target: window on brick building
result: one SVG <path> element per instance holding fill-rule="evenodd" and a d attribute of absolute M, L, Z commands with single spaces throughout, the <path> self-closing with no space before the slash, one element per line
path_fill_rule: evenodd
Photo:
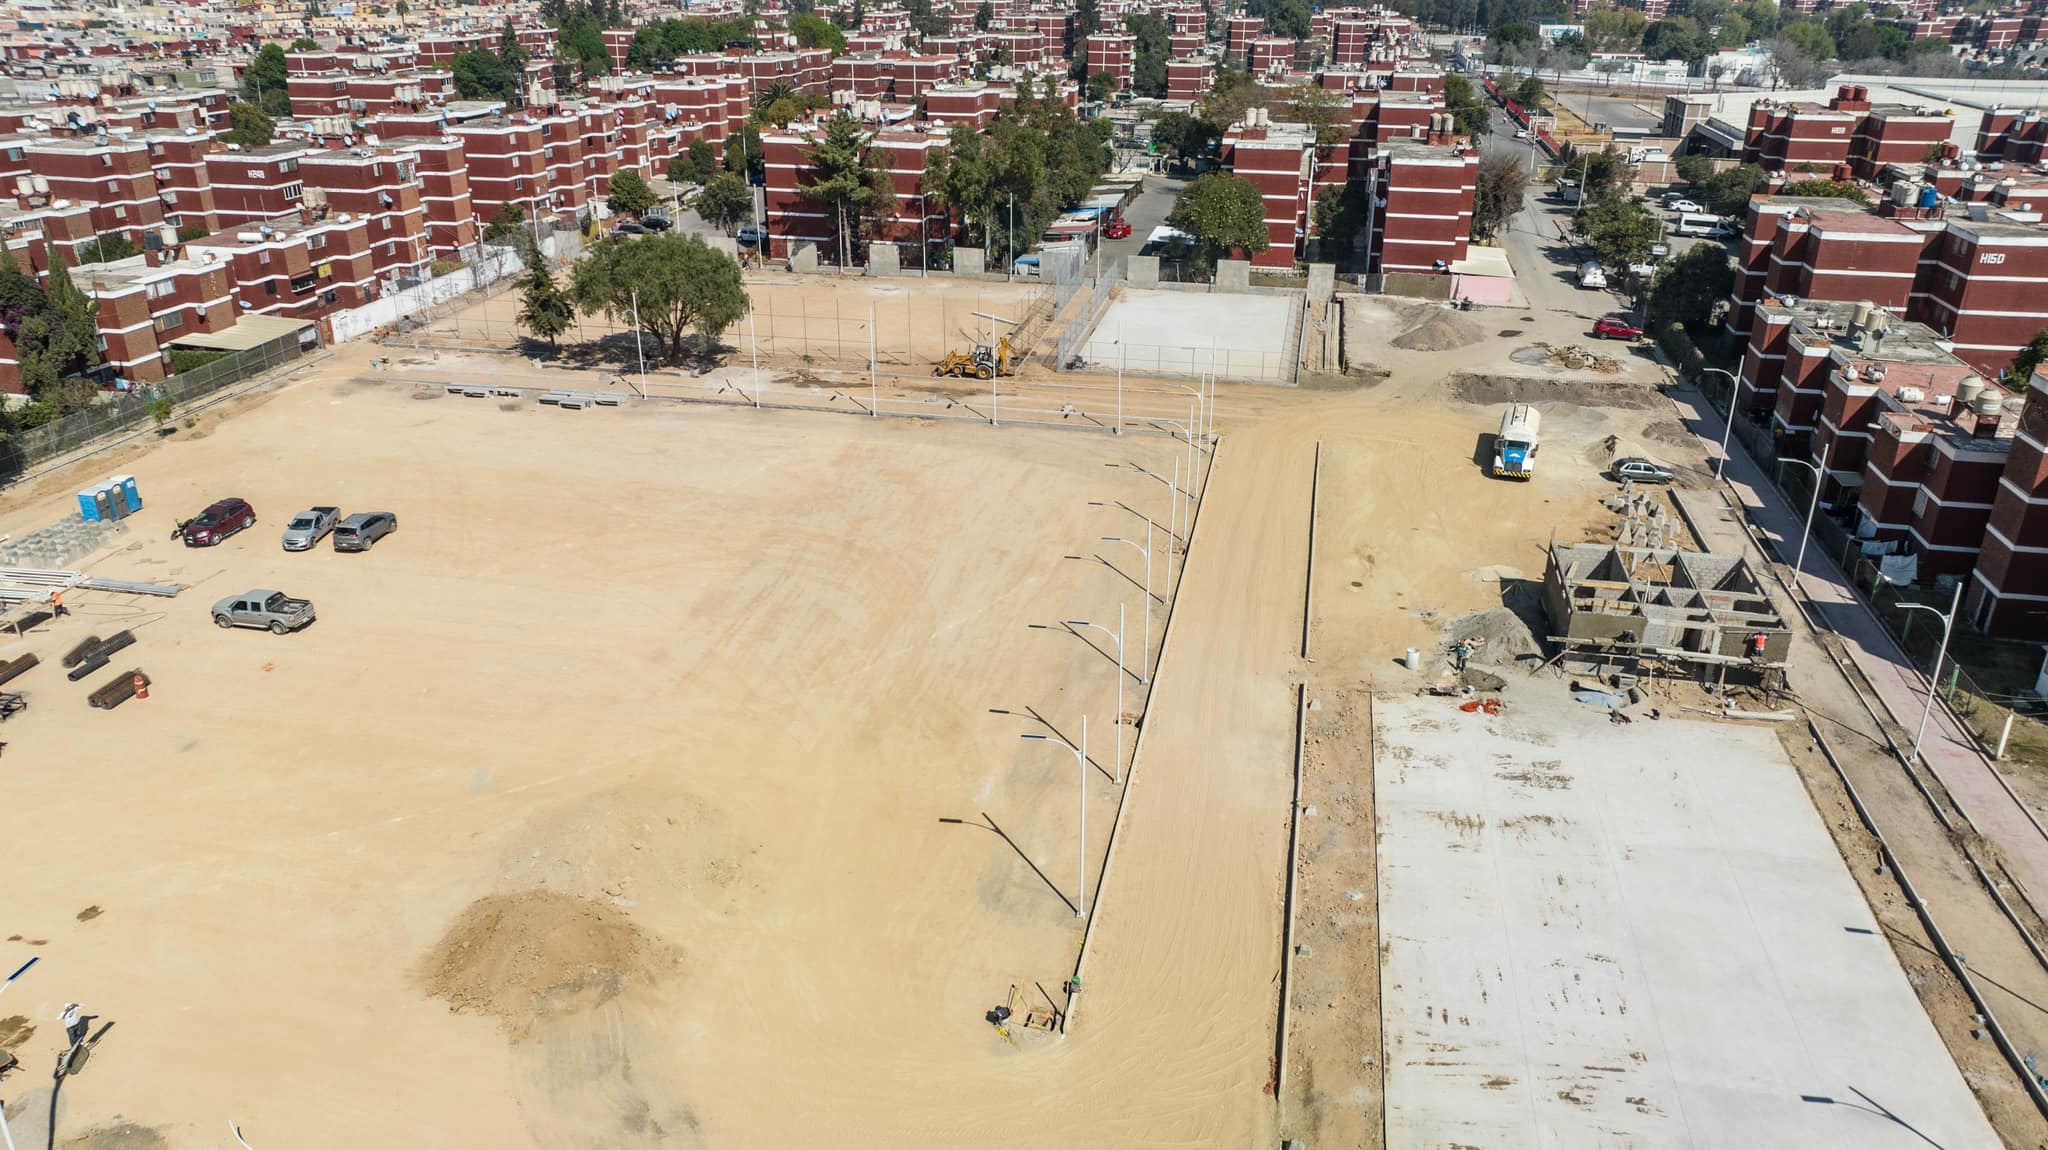
<path fill-rule="evenodd" d="M 180 310 L 168 312 L 157 318 L 154 325 L 157 332 L 162 333 L 176 330 L 184 326 L 184 313 Z"/>

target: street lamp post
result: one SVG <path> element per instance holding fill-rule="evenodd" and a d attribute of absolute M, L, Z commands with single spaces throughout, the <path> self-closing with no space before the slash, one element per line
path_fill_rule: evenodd
<path fill-rule="evenodd" d="M 754 405 L 758 410 L 760 406 L 761 386 L 757 333 L 754 308 L 750 299 L 748 308 L 749 336 L 753 362 L 754 396 Z"/>
<path fill-rule="evenodd" d="M 641 390 L 644 397 L 646 391 L 647 383 L 642 335 L 637 306 L 637 289 L 633 289 L 631 294 L 636 341 L 636 350 L 638 354 L 641 382 Z"/>
<path fill-rule="evenodd" d="M 1801 537 L 1795 561 L 1795 581 L 1803 572 L 1803 560 L 1810 537 L 1811 526 L 1817 509 L 1818 500 L 1824 481 L 1828 461 L 1835 443 L 1831 440 L 1823 450 L 1819 465 L 1796 459 L 1784 459 L 1780 462 L 1800 465 L 1814 474 L 1814 487 L 1802 529 Z"/>
<path fill-rule="evenodd" d="M 1101 541 L 1123 543 L 1140 551 L 1145 557 L 1145 608 L 1142 629 L 1140 672 L 1140 681 L 1149 683 L 1151 660 L 1151 649 L 1149 639 L 1149 629 L 1153 603 L 1152 576 L 1153 524 L 1148 518 L 1146 540 L 1142 546 L 1130 539 L 1114 536 L 1100 537 Z"/>
<path fill-rule="evenodd" d="M 0 981 L 0 993 L 2 993 L 23 975 L 40 961 L 39 955 L 29 959 L 10 974 L 4 981 Z M 4 1140 L 5 1150 L 16 1150 L 11 1133 L 6 1121 L 4 1102 L 0 1102 L 0 1140 Z"/>
<path fill-rule="evenodd" d="M 1934 607 L 1898 599 L 1895 604 L 1903 608 L 1929 611 L 1943 620 L 1943 631 L 1934 662 L 1928 675 L 1927 696 L 1909 760 L 1919 756 L 1936 693 L 1941 666 L 1951 634 L 1953 623 L 1959 608 L 1964 581 L 1958 578 L 1950 609 L 1945 615 Z M 1880 573 L 1879 578 L 1880 584 L 1888 580 Z"/>
<path fill-rule="evenodd" d="M 1180 526 L 1179 513 L 1181 489 L 1178 468 L 1178 458 L 1174 475 L 1170 478 L 1144 468 L 1134 463 L 1121 464 L 1134 472 L 1154 479 L 1169 487 L 1170 506 L 1169 529 L 1169 538 L 1174 539 L 1176 529 Z M 1116 464 L 1104 464 L 1109 467 L 1121 466 Z M 1169 593 L 1174 585 L 1169 582 Z M 1168 573 L 1170 579 L 1172 574 L 1170 567 Z M 1151 523 L 1148 517 L 1148 530 Z M 1148 579 L 1148 593 L 1150 588 Z"/>
<path fill-rule="evenodd" d="M 1079 783 L 1078 892 L 1075 914 L 1076 918 L 1086 918 L 1086 771 L 1087 719 L 1085 713 L 1081 719 L 1081 737 L 1078 747 L 1068 746 L 1076 755 L 1079 774 Z M 1052 741 L 1050 736 L 1040 733 L 1025 733 L 1019 735 L 1020 739 L 1035 741 Z"/>
<path fill-rule="evenodd" d="M 1731 392 L 1729 398 L 1729 406 L 1723 435 L 1720 446 L 1720 455 L 1716 462 L 1715 477 L 1717 481 L 1723 477 L 1728 456 L 1728 447 L 1736 414 L 1736 404 L 1739 388 L 1739 381 L 1734 374 L 1723 369 L 1704 367 L 1701 371 L 1722 374 L 1730 379 Z"/>
<path fill-rule="evenodd" d="M 1115 740 L 1112 777 L 1113 784 L 1121 784 L 1121 735 L 1124 718 L 1124 682 L 1126 674 L 1124 663 L 1125 605 L 1119 601 L 1119 624 L 1113 636 L 1117 650 L 1115 730 Z M 1102 631 L 1106 636 L 1111 634 L 1107 628 L 1086 620 L 1065 620 L 1068 627 L 1087 627 Z"/>
<path fill-rule="evenodd" d="M 870 356 L 869 369 L 871 388 L 871 397 L 870 410 L 871 418 L 878 417 L 878 396 L 875 307 L 871 302 L 868 326 L 870 337 Z"/>

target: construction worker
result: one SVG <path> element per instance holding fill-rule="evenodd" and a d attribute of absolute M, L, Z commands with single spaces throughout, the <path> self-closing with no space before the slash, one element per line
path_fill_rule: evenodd
<path fill-rule="evenodd" d="M 52 591 L 51 599 L 53 606 L 53 617 L 58 618 L 67 617 L 69 613 L 64 604 L 62 590 Z"/>

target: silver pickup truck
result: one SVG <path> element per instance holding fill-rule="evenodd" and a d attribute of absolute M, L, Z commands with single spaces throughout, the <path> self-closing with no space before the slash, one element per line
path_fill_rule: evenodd
<path fill-rule="evenodd" d="M 213 606 L 212 613 L 215 625 L 225 628 L 237 627 L 266 628 L 279 635 L 300 629 L 314 621 L 316 611 L 309 600 L 289 598 L 279 591 L 258 589 L 221 600 Z"/>
<path fill-rule="evenodd" d="M 317 506 L 293 516 L 282 536 L 282 546 L 285 551 L 293 552 L 310 550 L 321 539 L 333 531 L 340 518 L 339 508 L 328 506 Z"/>

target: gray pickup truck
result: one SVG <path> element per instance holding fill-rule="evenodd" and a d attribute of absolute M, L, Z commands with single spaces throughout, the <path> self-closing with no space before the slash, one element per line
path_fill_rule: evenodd
<path fill-rule="evenodd" d="M 282 536 L 282 546 L 285 551 L 293 552 L 310 550 L 321 539 L 333 531 L 340 518 L 339 508 L 329 506 L 317 506 L 293 516 Z"/>
<path fill-rule="evenodd" d="M 308 600 L 289 598 L 279 591 L 256 589 L 221 600 L 213 606 L 212 613 L 215 625 L 225 628 L 237 627 L 266 628 L 280 635 L 303 628 L 315 620 L 314 606 Z"/>

